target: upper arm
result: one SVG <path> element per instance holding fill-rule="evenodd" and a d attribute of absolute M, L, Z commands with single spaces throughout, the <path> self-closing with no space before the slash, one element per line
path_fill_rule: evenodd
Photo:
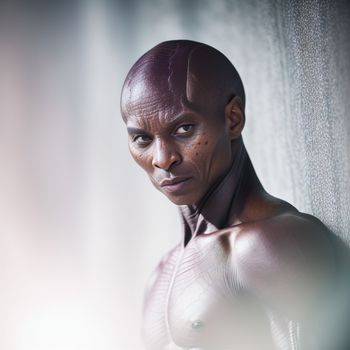
<path fill-rule="evenodd" d="M 261 299 L 269 306 L 277 309 L 293 318 L 299 318 L 308 317 L 310 312 L 319 305 L 332 284 L 332 280 L 335 274 L 335 262 L 334 253 L 328 237 L 327 229 L 322 225 L 316 225 L 312 221 L 293 215 L 289 215 L 281 217 L 276 217 L 260 225 L 254 225 L 247 230 L 241 232 L 236 238 L 234 244 L 233 260 L 239 279 L 244 287 Z"/>

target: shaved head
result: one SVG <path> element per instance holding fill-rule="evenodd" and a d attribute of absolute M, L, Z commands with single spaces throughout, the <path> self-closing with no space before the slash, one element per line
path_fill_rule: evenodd
<path fill-rule="evenodd" d="M 243 111 L 245 104 L 245 95 L 243 85 L 238 73 L 232 64 L 222 53 L 210 46 L 197 42 L 186 40 L 175 40 L 161 43 L 146 52 L 133 66 L 126 77 L 122 91 L 121 106 L 122 115 L 124 120 L 129 116 L 146 116 L 148 112 L 156 109 L 165 110 L 169 113 L 177 113 L 181 108 L 186 107 L 205 114 L 222 114 L 227 103 L 236 95 L 240 98 Z"/>

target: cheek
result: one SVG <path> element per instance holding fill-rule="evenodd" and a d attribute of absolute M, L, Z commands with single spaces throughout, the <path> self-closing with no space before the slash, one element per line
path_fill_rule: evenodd
<path fill-rule="evenodd" d="M 196 157 L 203 156 L 204 153 L 205 155 L 207 148 L 206 150 L 203 146 L 205 143 L 207 146 L 208 142 L 209 141 L 205 141 L 201 140 L 201 141 L 196 142 L 193 148 L 194 153 Z"/>
<path fill-rule="evenodd" d="M 134 149 L 133 147 L 129 146 L 129 150 L 131 155 L 137 164 L 147 172 L 149 172 L 149 166 L 150 162 L 149 157 L 148 157 L 146 152 Z"/>
<path fill-rule="evenodd" d="M 201 135 L 201 137 L 199 137 L 190 145 L 188 145 L 184 151 L 185 157 L 202 175 L 204 170 L 207 168 L 207 164 L 210 158 L 213 151 L 211 142 L 209 140 L 205 135 Z"/>
<path fill-rule="evenodd" d="M 202 158 L 206 158 L 213 152 L 214 142 L 210 141 L 210 137 L 205 131 L 194 143 L 193 147 L 192 148 L 196 157 Z"/>
<path fill-rule="evenodd" d="M 230 163 L 230 152 L 231 148 L 230 143 L 222 134 L 222 137 L 216 137 L 209 135 L 204 135 L 204 137 L 194 145 L 193 150 L 193 155 L 192 159 L 197 163 L 197 167 L 201 169 L 202 174 L 209 178 L 219 176 L 226 171 Z"/>

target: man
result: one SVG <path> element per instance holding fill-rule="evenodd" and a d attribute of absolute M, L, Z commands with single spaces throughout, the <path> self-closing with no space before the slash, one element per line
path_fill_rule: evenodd
<path fill-rule="evenodd" d="M 263 188 L 255 172 L 244 145 L 241 134 L 245 121 L 245 92 L 238 73 L 226 57 L 210 46 L 192 41 L 178 40 L 161 43 L 146 53 L 136 62 L 127 75 L 122 91 L 121 110 L 129 135 L 129 149 L 136 162 L 145 170 L 154 186 L 180 208 L 184 227 L 183 240 L 162 259 L 151 280 L 145 298 L 143 331 L 146 349 L 217 349 L 336 349 L 334 338 L 341 332 L 328 331 L 326 314 L 335 308 L 327 302 L 333 294 L 332 286 L 338 282 L 338 254 L 334 237 L 320 221 L 309 215 L 301 213 L 291 205 L 268 194 Z"/>

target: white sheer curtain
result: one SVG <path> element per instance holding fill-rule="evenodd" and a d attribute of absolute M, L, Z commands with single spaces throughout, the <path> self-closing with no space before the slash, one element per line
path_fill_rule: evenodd
<path fill-rule="evenodd" d="M 0 207 L 1 211 L 0 230 L 0 348 L 4 350 L 56 350 L 141 349 L 140 328 L 143 290 L 148 276 L 162 254 L 180 239 L 180 226 L 176 207 L 154 190 L 141 170 L 132 162 L 127 149 L 127 140 L 119 112 L 119 95 L 125 73 L 140 55 L 158 42 L 176 38 L 199 40 L 214 46 L 226 54 L 240 72 L 247 91 L 247 122 L 244 137 L 249 152 L 264 185 L 273 194 L 288 200 L 300 209 L 317 215 L 338 234 L 349 241 L 350 165 L 349 79 L 350 73 L 349 8 L 344 1 L 257 1 L 194 1 L 149 0 L 124 2 L 90 1 L 74 5 L 63 2 L 42 6 L 1 5 L 0 14 Z"/>

